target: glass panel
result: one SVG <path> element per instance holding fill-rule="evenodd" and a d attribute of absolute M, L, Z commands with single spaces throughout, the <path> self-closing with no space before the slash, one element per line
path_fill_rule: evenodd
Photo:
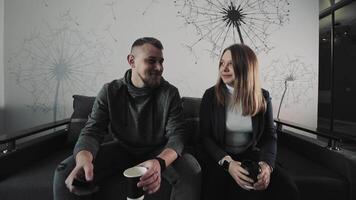
<path fill-rule="evenodd" d="M 356 72 L 356 21 L 356 2 L 352 3 L 335 11 L 335 23 L 334 27 L 335 31 L 334 48 L 334 64 L 335 68 L 334 73 L 335 86 L 334 119 L 334 131 L 340 135 L 352 136 L 356 140 L 356 119 L 355 115 L 356 107 L 355 109 L 356 95 L 356 80 L 355 76 Z"/>
<path fill-rule="evenodd" d="M 324 132 L 329 132 L 331 113 L 331 85 L 330 81 L 331 77 L 331 17 L 330 15 L 323 18 L 319 20 L 319 83 L 318 106 L 318 125 L 317 130 Z"/>
<path fill-rule="evenodd" d="M 319 11 L 321 11 L 331 6 L 330 0 L 319 0 Z"/>

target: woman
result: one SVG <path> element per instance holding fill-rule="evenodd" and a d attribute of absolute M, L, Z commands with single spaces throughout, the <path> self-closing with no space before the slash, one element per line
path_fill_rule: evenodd
<path fill-rule="evenodd" d="M 260 199 L 263 197 L 269 199 L 298 199 L 299 194 L 294 183 L 283 173 L 278 169 L 274 170 L 275 166 L 277 143 L 277 136 L 273 120 L 271 100 L 268 92 L 261 88 L 257 58 L 255 54 L 248 46 L 241 44 L 234 44 L 224 50 L 220 60 L 219 69 L 219 78 L 215 86 L 207 89 L 202 99 L 200 111 L 200 126 L 201 138 L 203 146 L 203 188 L 204 200 L 211 199 Z M 252 160 L 257 167 L 258 173 L 257 179 L 254 180 L 252 175 L 241 165 L 244 160 Z"/>

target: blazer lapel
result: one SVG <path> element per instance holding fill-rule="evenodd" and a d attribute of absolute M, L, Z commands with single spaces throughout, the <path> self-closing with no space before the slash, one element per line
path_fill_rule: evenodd
<path fill-rule="evenodd" d="M 261 120 L 260 121 L 261 115 L 260 113 L 252 117 L 252 122 L 253 136 L 253 140 L 256 144 L 259 138 L 260 134 L 261 126 L 263 126 L 263 124 Z"/>
<path fill-rule="evenodd" d="M 225 144 L 225 130 L 226 126 L 225 121 L 226 123 L 225 116 L 226 118 L 225 113 L 226 113 L 225 110 L 226 109 L 225 106 L 217 105 L 217 108 L 219 108 L 215 110 L 217 110 L 216 116 L 215 114 L 217 125 L 217 131 L 218 137 L 216 138 L 219 138 L 221 144 Z"/>

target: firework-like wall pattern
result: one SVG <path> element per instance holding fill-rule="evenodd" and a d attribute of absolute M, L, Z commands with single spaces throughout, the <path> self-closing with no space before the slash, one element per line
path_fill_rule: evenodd
<path fill-rule="evenodd" d="M 175 3 L 179 10 L 177 15 L 184 19 L 186 26 L 193 26 L 196 30 L 198 37 L 186 46 L 193 50 L 195 45 L 201 40 L 205 40 L 212 44 L 209 50 L 213 56 L 219 56 L 221 52 L 228 44 L 235 43 L 244 43 L 249 45 L 257 52 L 263 51 L 268 52 L 273 48 L 273 44 L 270 44 L 268 40 L 271 34 L 286 23 L 289 19 L 289 0 L 218 0 L 214 1 L 210 0 L 200 0 L 196 1 L 188 0 L 176 0 Z"/>
<path fill-rule="evenodd" d="M 94 40 L 90 40 L 87 34 L 85 38 L 83 33 L 68 26 L 55 27 L 57 28 L 48 27 L 48 30 L 34 33 L 24 40 L 22 46 L 16 54 L 7 61 L 11 67 L 8 72 L 15 78 L 17 85 L 23 88 L 30 94 L 33 99 L 33 103 L 25 105 L 34 112 L 40 112 L 44 113 L 51 112 L 53 115 L 53 121 L 68 116 L 65 105 L 71 102 L 70 96 L 74 94 L 83 93 L 87 93 L 96 87 L 98 77 L 104 73 L 109 58 L 105 55 L 106 49 L 98 42 Z"/>
<path fill-rule="evenodd" d="M 72 111 L 72 94 L 96 95 L 103 84 L 117 78 L 121 78 L 128 67 L 126 57 L 133 40 L 143 36 L 153 36 L 159 38 L 164 45 L 165 67 L 164 78 L 178 87 L 182 96 L 201 97 L 205 90 L 216 82 L 218 61 L 222 49 L 233 43 L 245 43 L 257 52 L 260 63 L 262 85 L 272 93 L 275 116 L 311 126 L 316 126 L 318 45 L 318 2 L 306 0 L 150 0 L 105 0 L 101 1 L 71 0 L 12 0 L 4 2 L 5 17 L 4 26 L 4 43 L 5 103 L 6 109 L 4 114 L 6 131 L 10 132 L 69 117 Z"/>

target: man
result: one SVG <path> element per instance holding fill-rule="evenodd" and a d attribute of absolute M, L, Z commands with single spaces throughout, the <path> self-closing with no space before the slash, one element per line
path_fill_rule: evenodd
<path fill-rule="evenodd" d="M 87 122 L 80 135 L 74 149 L 73 155 L 62 162 L 55 171 L 54 190 L 54 199 L 78 199 L 78 188 L 72 185 L 74 179 L 82 177 L 87 181 L 93 181 L 96 185 L 106 181 L 116 173 L 121 177 L 124 169 L 137 165 L 145 166 L 148 170 L 142 177 L 138 185 L 144 189 L 148 195 L 159 191 L 162 175 L 172 186 L 171 199 L 199 199 L 200 187 L 200 167 L 196 160 L 189 154 L 182 154 L 184 135 L 184 124 L 180 96 L 177 89 L 162 78 L 163 66 L 163 47 L 160 41 L 154 38 L 146 37 L 135 40 L 131 48 L 131 52 L 126 58 L 131 68 L 125 74 L 123 78 L 104 85 L 95 100 L 92 111 Z M 109 129 L 116 141 L 112 144 L 99 147 Z"/>

